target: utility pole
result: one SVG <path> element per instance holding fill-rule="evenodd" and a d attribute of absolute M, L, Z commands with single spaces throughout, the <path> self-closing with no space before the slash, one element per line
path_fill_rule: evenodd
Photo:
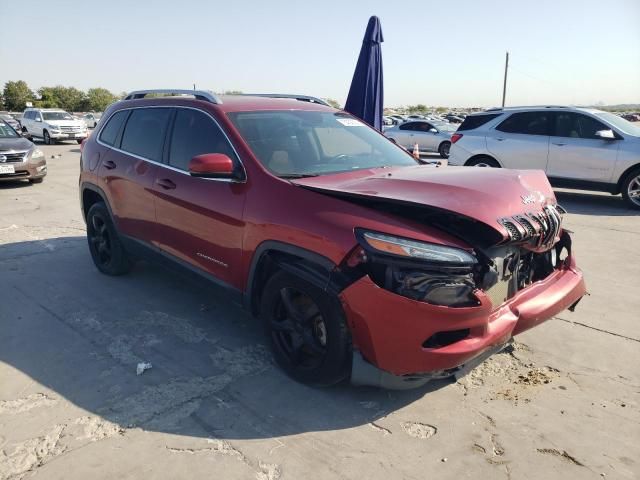
<path fill-rule="evenodd" d="M 502 107 L 506 106 L 505 105 L 506 94 L 507 78 L 508 71 L 509 57 L 509 53 L 507 50 L 506 55 L 505 66 L 504 77 L 503 90 L 502 103 Z"/>

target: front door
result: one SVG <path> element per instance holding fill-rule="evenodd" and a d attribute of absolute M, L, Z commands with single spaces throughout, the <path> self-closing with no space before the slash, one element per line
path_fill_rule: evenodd
<path fill-rule="evenodd" d="M 243 223 L 246 183 L 227 180 L 192 177 L 188 172 L 188 163 L 194 156 L 207 153 L 223 153 L 239 164 L 239 160 L 226 136 L 212 117 L 200 110 L 178 108 L 170 138 L 165 166 L 160 167 L 154 186 L 158 233 L 158 246 L 164 251 L 216 277 L 226 283 L 239 288 L 241 284 L 240 267 L 242 249 Z"/>
<path fill-rule="evenodd" d="M 486 137 L 487 150 L 494 156 L 503 167 L 517 169 L 535 169 L 546 170 L 548 158 L 549 140 L 550 112 L 543 110 L 542 111 L 520 112 L 514 113 L 493 129 Z"/>
<path fill-rule="evenodd" d="M 603 130 L 610 130 L 610 127 L 587 115 L 570 112 L 555 112 L 555 126 L 553 130 L 549 150 L 549 159 L 547 175 L 551 177 L 600 182 L 610 182 L 616 162 L 620 140 L 607 140 L 595 136 L 595 132 Z"/>

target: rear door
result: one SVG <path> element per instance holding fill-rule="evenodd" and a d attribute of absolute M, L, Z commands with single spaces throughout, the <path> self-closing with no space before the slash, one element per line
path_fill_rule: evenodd
<path fill-rule="evenodd" d="M 420 151 L 436 151 L 439 143 L 439 138 L 437 135 L 437 129 L 431 124 L 427 122 L 416 122 L 416 126 L 415 139 L 419 146 Z M 435 132 L 430 131 L 433 129 Z"/>
<path fill-rule="evenodd" d="M 539 111 L 513 113 L 493 129 L 489 130 L 486 139 L 487 149 L 499 162 L 505 168 L 546 170 L 547 166 L 549 146 L 549 130 L 551 123 L 551 112 L 544 110 Z"/>
<path fill-rule="evenodd" d="M 243 223 L 246 183 L 225 179 L 212 179 L 193 177 L 188 173 L 188 163 L 194 156 L 207 153 L 223 153 L 239 164 L 239 159 L 228 139 L 213 117 L 203 111 L 189 108 L 177 108 L 164 165 L 160 169 L 154 186 L 159 245 L 162 250 L 185 262 L 209 273 L 225 283 L 238 287 L 240 283 Z"/>
<path fill-rule="evenodd" d="M 416 141 L 415 136 L 418 122 L 413 121 L 409 121 L 402 124 L 398 127 L 398 132 L 396 132 L 395 136 L 397 143 L 407 148 L 413 148 Z"/>
<path fill-rule="evenodd" d="M 602 130 L 610 130 L 610 128 L 601 122 L 587 115 L 568 111 L 566 112 L 554 112 L 554 125 L 549 150 L 548 176 L 552 177 L 601 182 L 610 182 L 613 173 L 621 140 L 606 140 L 595 136 L 595 132 Z"/>
<path fill-rule="evenodd" d="M 170 118 L 173 112 L 172 108 L 158 108 L 140 108 L 116 112 L 100 132 L 99 143 L 109 146 L 113 149 L 102 157 L 99 176 L 102 180 L 102 187 L 107 195 L 117 227 L 122 234 L 149 243 L 154 243 L 156 233 L 153 188 L 157 170 L 162 158 L 162 154 Z M 110 127 L 112 123 L 114 128 L 123 120 L 123 127 L 113 139 L 113 131 Z"/>

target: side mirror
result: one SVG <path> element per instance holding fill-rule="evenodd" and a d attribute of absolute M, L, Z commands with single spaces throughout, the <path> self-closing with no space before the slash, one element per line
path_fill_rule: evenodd
<path fill-rule="evenodd" d="M 233 178 L 235 173 L 233 161 L 227 155 L 218 153 L 211 153 L 196 156 L 191 159 L 188 166 L 189 172 L 193 177 L 214 178 Z"/>
<path fill-rule="evenodd" d="M 616 138 L 615 134 L 614 133 L 611 129 L 606 129 L 608 130 L 600 130 L 595 132 L 595 136 L 602 139 L 609 140 L 615 140 Z"/>
<path fill-rule="evenodd" d="M 431 133 L 438 133 L 438 130 L 434 128 L 430 128 L 429 131 Z"/>
<path fill-rule="evenodd" d="M 38 117 L 36 117 L 35 120 L 37 122 L 41 122 L 43 121 L 42 118 Z"/>

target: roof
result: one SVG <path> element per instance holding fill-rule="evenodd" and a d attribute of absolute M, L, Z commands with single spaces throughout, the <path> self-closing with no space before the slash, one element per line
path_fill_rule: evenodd
<path fill-rule="evenodd" d="M 598 112 L 601 110 L 589 107 L 572 106 L 562 105 L 539 105 L 535 106 L 521 106 L 499 107 L 490 108 L 486 110 L 469 114 L 469 116 L 483 115 L 489 113 L 499 113 L 504 112 L 506 113 L 524 111 L 540 111 L 550 109 L 554 109 L 558 110 L 562 109 L 566 109 L 574 111 L 581 111 L 593 113 L 594 112 Z"/>
<path fill-rule="evenodd" d="M 222 95 L 217 97 L 222 103 L 214 103 L 204 100 L 200 100 L 188 95 L 180 95 L 178 96 L 172 96 L 139 98 L 119 101 L 119 106 L 128 105 L 134 106 L 151 105 L 161 105 L 167 103 L 185 106 L 193 105 L 206 106 L 220 110 L 225 113 L 242 111 L 295 110 L 320 111 L 335 111 L 335 109 L 317 103 L 313 103 L 292 98 L 277 98 L 260 96 L 242 95 Z"/>

